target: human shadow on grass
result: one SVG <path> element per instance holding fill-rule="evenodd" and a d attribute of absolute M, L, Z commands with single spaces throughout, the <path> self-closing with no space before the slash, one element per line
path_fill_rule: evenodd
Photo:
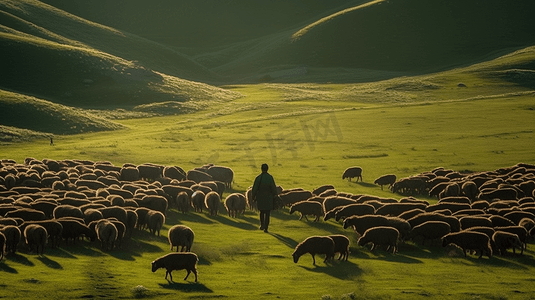
<path fill-rule="evenodd" d="M 41 261 L 44 265 L 50 268 L 59 270 L 64 268 L 59 263 L 53 260 L 52 260 L 46 256 L 41 256 L 37 257 L 37 260 Z"/>
<path fill-rule="evenodd" d="M 163 283 L 159 283 L 160 287 L 167 289 L 178 290 L 178 291 L 187 292 L 208 293 L 213 293 L 213 290 L 210 289 L 203 284 L 198 282 L 197 283 L 193 282 L 176 282 L 168 280 L 166 284 Z M 190 276 L 195 276 L 192 274 L 190 274 Z M 182 280 L 182 278 L 179 279 Z"/>

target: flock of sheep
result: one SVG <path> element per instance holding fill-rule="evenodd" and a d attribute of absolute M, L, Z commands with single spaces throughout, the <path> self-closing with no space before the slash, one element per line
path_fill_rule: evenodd
<path fill-rule="evenodd" d="M 169 208 L 186 213 L 191 209 L 197 212 L 207 211 L 216 216 L 222 202 L 230 217 L 237 217 L 249 209 L 256 209 L 249 189 L 245 194 L 237 193 L 230 194 L 222 201 L 223 192 L 232 185 L 234 172 L 225 166 L 207 165 L 187 171 L 179 167 L 151 164 L 115 166 L 109 162 L 98 162 L 78 160 L 57 160 L 28 158 L 20 164 L 12 160 L 0 160 L 0 258 L 21 248 L 43 254 L 45 247 L 57 247 L 62 243 L 75 243 L 80 237 L 99 242 L 104 252 L 119 247 L 123 239 L 128 239 L 138 230 L 148 230 L 155 235 L 159 235 Z M 356 243 L 361 246 L 371 243 L 373 248 L 383 246 L 395 253 L 400 241 L 441 241 L 444 247 L 452 243 L 465 251 L 479 251 L 479 255 L 505 254 L 508 249 L 517 249 L 522 253 L 530 236 L 535 235 L 535 165 L 519 164 L 511 167 L 487 172 L 464 174 L 441 168 L 397 180 L 395 175 L 389 174 L 374 180 L 377 185 L 388 185 L 392 191 L 408 196 L 400 200 L 369 195 L 338 192 L 332 185 L 324 185 L 313 190 L 279 188 L 274 207 L 289 207 L 290 215 L 298 211 L 303 219 L 313 215 L 315 221 L 333 219 L 346 229 L 352 228 L 360 237 Z M 192 271 L 197 281 L 196 265 L 198 258 L 191 250 L 194 238 L 193 229 L 183 225 L 176 225 L 169 228 L 168 237 L 172 253 L 152 261 L 152 272 L 164 267 L 172 280 L 171 271 L 185 269 L 188 277 Z M 326 262 L 339 253 L 339 259 L 348 260 L 350 240 L 346 235 L 310 236 L 295 247 L 293 258 L 296 263 L 303 254 L 311 254 L 315 265 L 315 254 L 324 254 Z M 342 178 L 362 180 L 362 168 L 352 167 L 345 170 Z M 438 197 L 438 203 L 434 204 L 411 197 L 420 194 Z"/>

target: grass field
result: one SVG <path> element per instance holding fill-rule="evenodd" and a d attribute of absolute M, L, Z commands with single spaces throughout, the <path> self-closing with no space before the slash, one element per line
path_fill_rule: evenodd
<path fill-rule="evenodd" d="M 191 114 L 115 121 L 127 128 L 109 132 L 55 136 L 55 146 L 50 146 L 48 139 L 2 145 L 2 157 L 23 161 L 25 157 L 62 159 L 72 158 L 110 161 L 117 165 L 148 162 L 181 166 L 186 170 L 209 162 L 233 167 L 235 173 L 234 190 L 242 192 L 251 185 L 261 163 L 267 162 L 277 182 L 285 188 L 301 187 L 311 189 L 323 184 L 332 184 L 340 191 L 371 194 L 397 198 L 401 197 L 371 184 L 376 177 L 388 173 L 404 177 L 441 166 L 461 171 L 481 171 L 510 166 L 519 162 L 534 163 L 533 150 L 533 94 L 519 92 L 513 95 L 489 95 L 485 97 L 406 103 L 390 103 L 386 98 L 376 104 L 345 99 L 322 101 L 314 98 L 296 99 L 288 93 L 293 89 L 307 89 L 311 94 L 340 92 L 355 87 L 334 85 L 316 86 L 266 85 L 231 86 L 245 97 Z M 249 212 L 237 219 L 228 218 L 222 208 L 218 217 L 195 213 L 183 215 L 171 210 L 161 238 L 140 232 L 120 249 L 105 253 L 87 242 L 54 250 L 48 249 L 43 257 L 23 252 L 0 263 L 2 296 L 10 299 L 34 297 L 38 293 L 49 298 L 131 298 L 137 296 L 160 298 L 194 298 L 321 299 L 525 299 L 533 297 L 532 290 L 535 250 L 531 243 L 525 255 L 487 258 L 461 257 L 459 252 L 437 246 L 402 245 L 396 256 L 377 249 L 371 254 L 368 249 L 356 246 L 356 235 L 333 221 L 315 223 L 300 221 L 286 210 L 273 213 L 270 235 L 257 230 L 257 213 Z M 175 284 L 164 280 L 164 271 L 150 272 L 150 261 L 168 252 L 166 229 L 175 224 L 185 224 L 194 229 L 196 236 L 192 250 L 199 255 L 199 283 L 183 282 L 183 272 L 174 272 Z M 313 266 L 310 256 L 303 256 L 297 265 L 290 259 L 293 248 L 307 236 L 346 233 L 352 240 L 350 261 L 325 264 L 320 260 Z M 342 170 L 351 165 L 363 166 L 364 183 L 353 183 L 341 179 Z"/>

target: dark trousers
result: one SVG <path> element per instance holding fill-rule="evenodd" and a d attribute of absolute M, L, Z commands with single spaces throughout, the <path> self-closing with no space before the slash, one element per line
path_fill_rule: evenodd
<path fill-rule="evenodd" d="M 270 222 L 270 210 L 261 210 L 260 213 L 260 224 L 262 229 L 267 230 Z"/>

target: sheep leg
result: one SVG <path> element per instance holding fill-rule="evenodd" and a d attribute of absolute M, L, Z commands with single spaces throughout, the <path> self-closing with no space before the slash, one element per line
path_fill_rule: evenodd
<path fill-rule="evenodd" d="M 172 270 L 168 270 L 166 271 L 166 275 L 165 279 L 167 279 L 167 275 L 169 275 L 171 283 L 172 282 L 173 282 L 172 276 L 171 271 L 172 273 Z"/>
<path fill-rule="evenodd" d="M 183 279 L 186 280 L 187 279 L 191 272 L 192 271 L 188 269 L 187 272 L 187 274 L 185 278 Z"/>
<path fill-rule="evenodd" d="M 315 254 L 311 253 L 313 260 L 313 265 L 316 265 L 315 260 Z"/>
<path fill-rule="evenodd" d="M 306 215 L 307 214 L 303 215 L 307 222 L 309 221 Z"/>
<path fill-rule="evenodd" d="M 299 219 L 297 220 L 301 221 L 304 215 L 301 213 L 301 215 Z"/>

